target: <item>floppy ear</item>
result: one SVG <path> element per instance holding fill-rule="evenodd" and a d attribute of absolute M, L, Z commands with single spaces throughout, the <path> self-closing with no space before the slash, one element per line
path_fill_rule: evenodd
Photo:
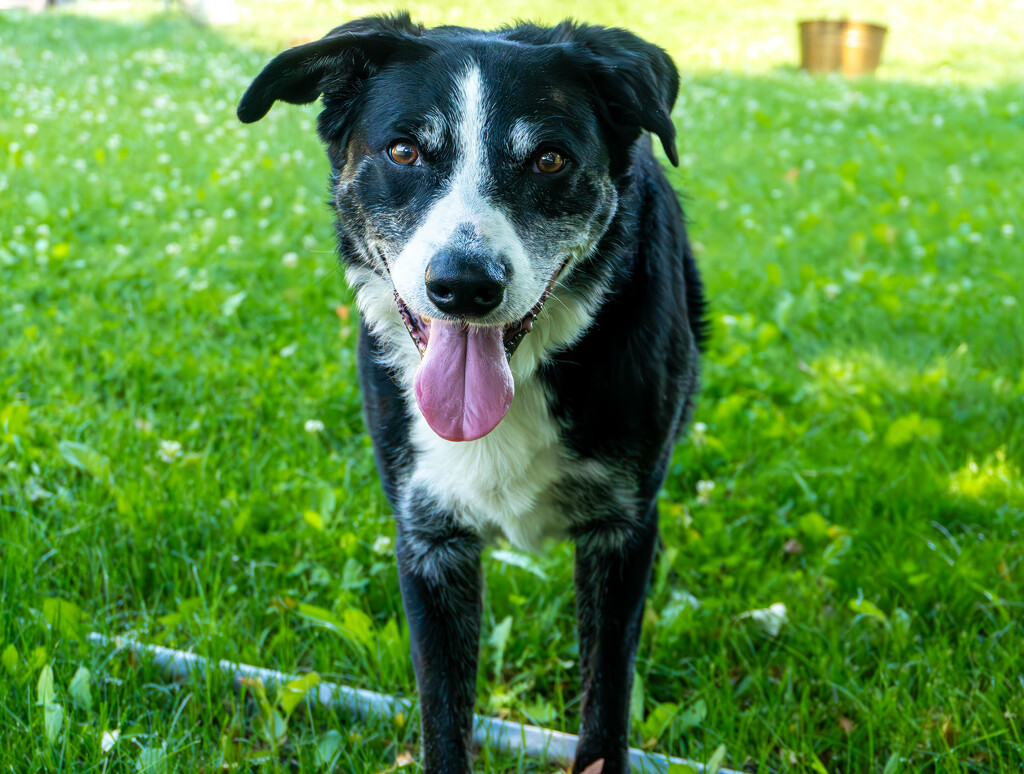
<path fill-rule="evenodd" d="M 320 40 L 286 50 L 271 61 L 248 87 L 237 108 L 237 115 L 242 122 L 251 123 L 259 120 L 267 114 L 275 101 L 280 100 L 294 104 L 306 104 L 314 101 L 326 90 L 336 87 L 340 89 L 358 79 L 370 76 L 401 46 L 422 33 L 422 27 L 412 24 L 408 13 L 395 16 L 368 17 L 338 27 Z"/>
<path fill-rule="evenodd" d="M 678 155 L 675 145 L 675 128 L 671 118 L 671 110 L 678 92 L 679 80 L 677 69 L 668 54 L 660 48 L 623 29 L 583 25 L 577 26 L 567 22 L 559 26 L 564 41 L 574 43 L 572 55 L 585 70 L 595 89 L 599 108 L 610 127 L 622 140 L 631 144 L 644 129 L 658 136 L 667 156 L 673 165 L 678 166 Z"/>

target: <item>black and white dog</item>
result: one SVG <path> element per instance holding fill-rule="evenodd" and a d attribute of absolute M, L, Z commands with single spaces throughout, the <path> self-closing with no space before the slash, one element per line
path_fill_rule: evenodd
<path fill-rule="evenodd" d="M 697 387 L 704 301 L 680 206 L 642 131 L 657 134 L 670 161 L 678 162 L 670 113 L 678 88 L 678 72 L 664 51 L 623 30 L 565 22 L 553 28 L 522 24 L 491 32 L 453 27 L 423 29 L 404 15 L 352 21 L 315 42 L 285 51 L 265 66 L 237 107 L 242 122 L 259 121 L 277 100 L 307 104 L 324 95 L 318 127 L 332 166 L 331 192 L 341 255 L 361 313 L 359 368 L 367 421 L 384 489 L 397 521 L 397 560 L 421 703 L 423 752 L 426 772 L 468 772 L 481 614 L 481 551 L 488 537 L 501 535 L 520 548 L 537 548 L 546 536 L 569 536 L 576 542 L 575 578 L 583 700 L 576 772 L 602 759 L 604 773 L 628 771 L 629 697 L 645 594 L 658 537 L 656 499 Z"/>

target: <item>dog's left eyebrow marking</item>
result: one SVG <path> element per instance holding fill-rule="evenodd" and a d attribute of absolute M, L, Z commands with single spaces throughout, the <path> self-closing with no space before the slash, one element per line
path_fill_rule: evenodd
<path fill-rule="evenodd" d="M 520 117 L 514 124 L 508 136 L 508 145 L 512 155 L 519 160 L 525 160 L 536 149 L 540 142 L 541 130 L 539 126 Z"/>
<path fill-rule="evenodd" d="M 438 110 L 433 110 L 424 117 L 424 121 L 419 130 L 419 140 L 427 151 L 436 153 L 441 151 L 445 144 L 445 136 L 448 122 L 443 114 Z"/>

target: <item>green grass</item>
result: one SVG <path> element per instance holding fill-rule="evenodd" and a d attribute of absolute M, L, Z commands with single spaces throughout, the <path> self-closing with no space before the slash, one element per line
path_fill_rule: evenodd
<path fill-rule="evenodd" d="M 683 165 L 672 176 L 686 203 L 712 306 L 712 337 L 695 431 L 679 448 L 663 496 L 664 553 L 657 567 L 638 664 L 643 691 L 634 743 L 703 760 L 724 743 L 732 768 L 756 763 L 761 771 L 1018 771 L 1024 752 L 1024 481 L 1024 303 L 1021 36 L 999 3 L 975 3 L 970 12 L 902 3 L 879 80 L 812 79 L 792 71 L 792 20 L 808 8 L 764 1 L 662 9 L 655 4 L 505 5 L 501 14 L 469 6 L 413 7 L 428 22 L 496 23 L 514 16 L 577 16 L 629 26 L 669 47 L 685 70 L 676 114 Z M 94 630 L 406 695 L 415 694 L 391 548 L 393 529 L 364 435 L 355 378 L 350 297 L 335 269 L 324 160 L 312 132 L 314 109 L 278 109 L 252 128 L 236 124 L 233 104 L 274 47 L 372 8 L 333 10 L 315 2 L 296 21 L 291 6 L 244 5 L 253 16 L 229 36 L 196 28 L 178 17 L 0 16 L 0 771 L 136 771 L 156 759 L 155 771 L 318 770 L 317 747 L 339 742 L 337 771 L 380 772 L 417 744 L 416 718 L 362 723 L 300 706 L 269 725 L 277 696 L 238 695 L 222 677 L 168 684 L 152 666 L 85 644 L 81 633 Z M 543 555 L 490 557 L 478 709 L 574 731 L 578 712 L 569 545 L 554 544 Z M 788 620 L 773 638 L 742 613 L 784 602 Z M 479 771 L 550 771 L 552 767 L 483 753 Z M 81 665 L 90 671 L 91 700 L 69 686 Z M 48 665 L 55 680 L 49 708 L 37 703 Z M 104 730 L 121 734 L 108 753 L 100 748 Z"/>

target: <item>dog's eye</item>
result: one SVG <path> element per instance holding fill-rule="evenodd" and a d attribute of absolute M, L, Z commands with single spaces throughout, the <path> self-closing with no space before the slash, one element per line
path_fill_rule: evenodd
<path fill-rule="evenodd" d="M 565 167 L 567 160 L 565 156 L 556 150 L 550 149 L 546 149 L 537 154 L 534 158 L 534 162 L 533 167 L 536 172 L 544 174 L 551 174 L 559 172 Z"/>
<path fill-rule="evenodd" d="M 419 151 L 413 144 L 406 141 L 397 141 L 392 144 L 388 150 L 388 154 L 393 161 L 401 165 L 411 165 L 415 163 L 419 157 Z"/>

